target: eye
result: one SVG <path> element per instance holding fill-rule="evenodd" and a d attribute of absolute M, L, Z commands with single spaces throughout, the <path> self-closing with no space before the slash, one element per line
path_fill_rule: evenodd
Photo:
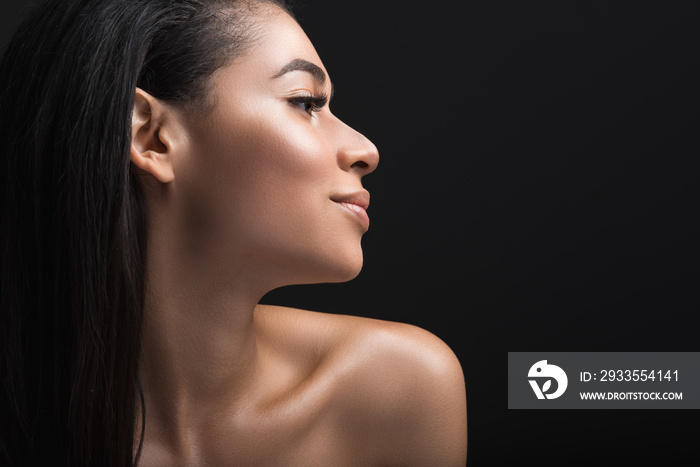
<path fill-rule="evenodd" d="M 321 110 L 326 105 L 328 98 L 325 94 L 314 96 L 316 95 L 307 94 L 309 95 L 299 95 L 293 96 L 288 99 L 289 103 L 301 109 L 310 115 Z"/>

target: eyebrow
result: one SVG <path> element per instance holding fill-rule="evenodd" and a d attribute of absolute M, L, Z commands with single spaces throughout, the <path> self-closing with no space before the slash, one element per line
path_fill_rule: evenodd
<path fill-rule="evenodd" d="M 310 73 L 320 84 L 324 84 L 327 78 L 325 72 L 318 66 L 308 61 L 301 59 L 294 59 L 286 65 L 275 75 L 271 78 L 277 78 L 291 71 L 304 71 Z"/>

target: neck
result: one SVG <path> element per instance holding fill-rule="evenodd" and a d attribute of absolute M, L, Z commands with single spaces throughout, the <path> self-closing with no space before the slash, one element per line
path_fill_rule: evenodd
<path fill-rule="evenodd" d="M 174 443 L 182 442 L 188 428 L 199 425 L 211 415 L 229 410 L 253 382 L 259 369 L 259 353 L 253 313 L 257 303 L 267 289 L 255 287 L 246 271 L 236 271 L 228 264 L 219 264 L 215 252 L 209 255 L 174 246 L 171 242 L 149 242 L 146 295 L 142 333 L 142 344 L 140 373 L 147 411 L 147 422 Z"/>

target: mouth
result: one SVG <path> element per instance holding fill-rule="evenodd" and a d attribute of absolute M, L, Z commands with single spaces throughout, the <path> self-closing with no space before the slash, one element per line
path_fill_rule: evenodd
<path fill-rule="evenodd" d="M 361 191 L 345 195 L 340 195 L 331 197 L 331 200 L 336 203 L 355 219 L 364 229 L 366 231 L 368 230 L 370 221 L 366 211 L 369 205 L 370 196 L 368 191 Z"/>

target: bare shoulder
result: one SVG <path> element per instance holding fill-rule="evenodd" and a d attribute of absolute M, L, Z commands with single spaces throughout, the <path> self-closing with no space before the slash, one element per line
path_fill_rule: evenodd
<path fill-rule="evenodd" d="M 308 354 L 316 352 L 317 361 L 322 361 L 323 381 L 332 381 L 332 396 L 326 410 L 327 415 L 334 420 L 334 429 L 341 433 L 348 451 L 362 456 L 356 461 L 375 464 L 463 466 L 466 461 L 467 436 L 465 387 L 463 373 L 457 357 L 445 343 L 430 332 L 411 325 L 351 316 L 326 314 L 279 307 L 265 307 L 261 314 L 276 324 L 270 327 L 280 333 L 278 337 Z"/>

